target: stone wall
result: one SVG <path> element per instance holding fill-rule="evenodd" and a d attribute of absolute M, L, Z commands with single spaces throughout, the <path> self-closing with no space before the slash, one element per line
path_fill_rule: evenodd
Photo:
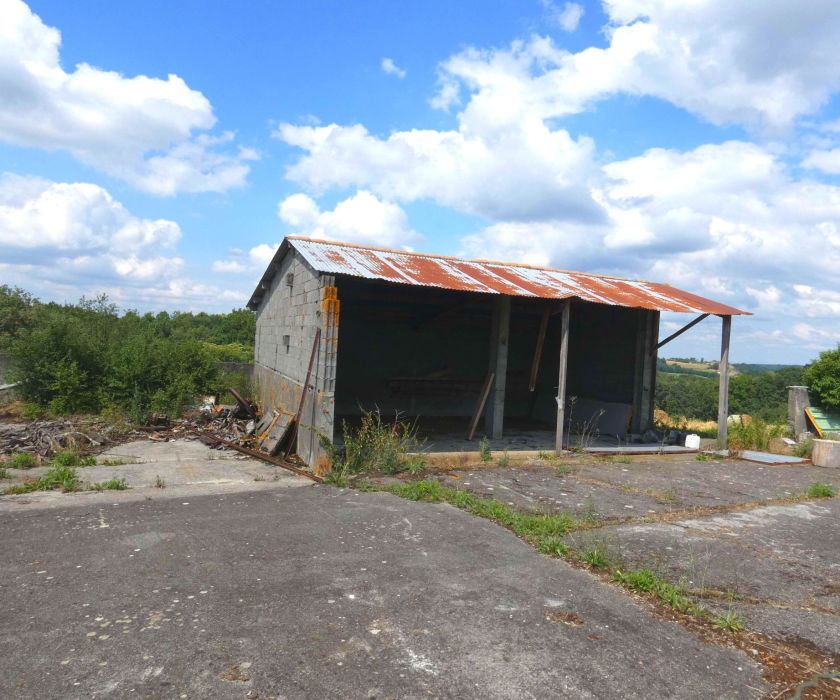
<path fill-rule="evenodd" d="M 291 249 L 282 261 L 257 311 L 254 376 L 258 389 L 260 405 L 266 412 L 274 409 L 291 414 L 297 412 L 317 329 L 321 328 L 321 336 L 303 409 L 297 442 L 297 452 L 308 464 L 316 466 L 323 453 L 319 443 L 318 432 L 332 437 L 333 421 L 335 354 L 331 350 L 335 341 L 335 331 L 324 298 L 333 288 L 333 278 L 316 273 Z"/>

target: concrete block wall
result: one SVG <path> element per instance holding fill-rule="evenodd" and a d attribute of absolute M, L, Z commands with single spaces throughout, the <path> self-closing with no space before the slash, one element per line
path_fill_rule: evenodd
<path fill-rule="evenodd" d="M 294 415 L 298 408 L 317 330 L 321 328 L 321 336 L 303 409 L 298 435 L 298 455 L 314 467 L 323 456 L 317 433 L 332 435 L 334 391 L 330 377 L 334 377 L 334 353 L 328 352 L 328 338 L 335 337 L 335 328 L 331 333 L 327 323 L 329 314 L 324 313 L 324 289 L 333 285 L 333 279 L 315 272 L 291 249 L 281 262 L 257 311 L 254 375 L 258 385 L 260 404 L 264 412 L 274 409 Z"/>

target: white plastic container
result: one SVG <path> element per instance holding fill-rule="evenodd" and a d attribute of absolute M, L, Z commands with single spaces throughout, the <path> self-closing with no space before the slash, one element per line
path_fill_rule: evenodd
<path fill-rule="evenodd" d="M 685 439 L 685 447 L 691 449 L 699 449 L 700 445 L 700 436 L 695 434 L 688 434 Z"/>

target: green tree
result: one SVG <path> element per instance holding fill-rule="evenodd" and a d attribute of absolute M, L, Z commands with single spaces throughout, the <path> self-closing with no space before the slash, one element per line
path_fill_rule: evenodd
<path fill-rule="evenodd" d="M 804 379 L 810 390 L 822 407 L 829 409 L 840 409 L 840 344 L 837 349 L 822 352 L 817 360 L 805 370 Z"/>

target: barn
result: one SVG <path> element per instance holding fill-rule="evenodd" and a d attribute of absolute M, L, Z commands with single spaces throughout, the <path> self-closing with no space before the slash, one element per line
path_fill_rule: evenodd
<path fill-rule="evenodd" d="M 746 312 L 664 284 L 501 262 L 471 260 L 289 236 L 282 242 L 247 305 L 256 312 L 255 375 L 261 406 L 279 416 L 299 416 L 296 452 L 313 467 L 322 457 L 321 435 L 340 442 L 342 422 L 353 423 L 363 409 L 377 408 L 384 414 L 398 413 L 416 422 L 430 449 L 444 451 L 475 450 L 475 440 L 486 435 L 495 449 L 561 449 L 593 435 L 602 444 L 630 448 L 652 424 L 658 348 L 711 315 L 722 318 L 719 441 L 726 442 L 729 342 L 732 317 Z M 663 310 L 697 315 L 669 338 L 659 339 L 660 314 Z"/>

